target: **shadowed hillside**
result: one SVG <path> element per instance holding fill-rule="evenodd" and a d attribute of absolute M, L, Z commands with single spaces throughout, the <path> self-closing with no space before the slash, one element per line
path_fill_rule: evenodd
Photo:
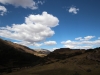
<path fill-rule="evenodd" d="M 6 75 L 100 75 L 100 60 L 99 62 L 100 58 L 100 48 L 91 49 L 85 50 L 76 49 L 60 48 L 62 49 L 58 49 L 50 53 L 50 54 L 43 58 L 40 59 L 42 60 L 39 60 L 40 63 L 33 67 L 26 69 L 21 70 L 17 72 L 13 72 L 8 74 L 3 74 Z"/>
<path fill-rule="evenodd" d="M 33 52 L 35 52 L 27 47 L 12 43 L 8 41 L 3 41 L 5 40 L 0 39 L 0 72 L 6 71 L 7 70 L 11 70 L 13 68 L 20 68 L 18 67 L 22 68 L 21 67 L 33 66 L 37 64 L 37 61 L 41 58 L 39 57 L 34 55 Z"/>
<path fill-rule="evenodd" d="M 29 49 L 28 47 L 13 43 L 8 41 L 3 41 L 5 40 L 0 39 L 0 73 L 2 73 L 4 75 L 100 75 L 100 47 L 93 49 L 87 49 L 89 50 L 81 49 L 75 49 L 63 48 L 57 49 L 52 52 L 49 54 L 47 50 L 48 55 L 42 58 L 34 55 L 35 52 L 39 53 L 41 54 L 47 52 L 42 50 L 36 51 Z"/>
<path fill-rule="evenodd" d="M 57 49 L 52 52 L 49 54 L 47 54 L 49 55 L 45 57 L 45 61 L 46 59 L 47 61 L 50 60 L 53 61 L 51 60 L 56 60 L 54 61 L 59 60 L 65 60 L 65 59 L 77 56 L 81 56 L 85 55 L 85 57 L 88 61 L 90 59 L 91 60 L 98 61 L 99 63 L 100 59 L 100 47 L 97 47 L 99 48 L 84 50 L 86 49 L 75 49 L 63 48 Z"/>

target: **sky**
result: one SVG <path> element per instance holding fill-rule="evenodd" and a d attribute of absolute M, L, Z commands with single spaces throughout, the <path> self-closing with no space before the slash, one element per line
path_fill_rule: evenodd
<path fill-rule="evenodd" d="M 51 51 L 58 48 L 62 48 L 83 49 L 87 49 L 91 48 L 100 47 L 100 0 L 0 0 L 0 38 L 11 41 L 15 43 L 21 44 L 29 47 L 33 49 L 37 49 L 39 48 L 51 50 Z"/>

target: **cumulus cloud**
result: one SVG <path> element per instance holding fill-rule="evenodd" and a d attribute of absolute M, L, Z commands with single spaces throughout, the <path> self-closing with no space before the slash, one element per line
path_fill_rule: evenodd
<path fill-rule="evenodd" d="M 19 7 L 19 6 L 25 8 L 29 8 L 33 10 L 38 8 L 37 3 L 33 0 L 0 0 L 0 3 L 8 5 L 6 4 L 10 4 L 14 6 Z"/>
<path fill-rule="evenodd" d="M 82 37 L 80 37 L 74 39 L 78 41 L 70 41 L 72 40 L 63 41 L 60 43 L 64 45 L 64 47 L 71 48 L 75 49 L 73 48 L 77 49 L 75 48 L 83 49 L 87 49 L 92 48 L 98 46 L 100 46 L 100 39 L 99 39 L 92 41 L 94 40 L 90 40 L 96 36 L 86 36 L 86 38 L 85 36 L 83 40 Z"/>
<path fill-rule="evenodd" d="M 59 22 L 58 18 L 53 16 L 53 15 L 46 13 L 48 12 L 43 12 L 42 15 L 37 14 L 39 15 L 31 15 L 27 17 L 25 17 L 25 23 L 27 24 L 29 24 L 34 23 L 32 24 L 36 23 L 34 24 L 40 24 L 47 27 L 53 27 L 57 26 Z M 43 28 L 44 28 L 44 27 L 43 26 Z"/>
<path fill-rule="evenodd" d="M 79 8 L 74 7 L 70 7 L 68 11 L 69 11 L 69 13 L 77 14 L 79 10 Z"/>
<path fill-rule="evenodd" d="M 43 12 L 41 15 L 39 14 L 36 15 L 32 14 L 27 17 L 25 17 L 25 23 L 19 24 L 13 24 L 12 26 L 0 27 L 0 36 L 12 39 L 22 41 L 19 43 L 28 45 L 31 44 L 29 45 L 34 45 L 41 46 L 41 44 L 36 44 L 39 42 L 43 41 L 47 38 L 52 36 L 56 33 L 50 28 L 57 26 L 59 23 L 59 22 L 58 18 L 52 15 L 47 13 L 48 12 Z"/>
<path fill-rule="evenodd" d="M 7 10 L 4 6 L 0 6 L 0 15 L 3 16 L 7 11 Z"/>
<path fill-rule="evenodd" d="M 36 47 L 39 47 L 43 45 L 41 42 L 41 44 L 33 42 L 35 43 L 31 44 Z"/>
<path fill-rule="evenodd" d="M 26 46 L 32 46 L 39 47 L 43 45 L 42 43 L 30 42 L 26 41 L 23 41 L 19 42 L 13 42 L 19 44 Z"/>
<path fill-rule="evenodd" d="M 47 41 L 43 43 L 46 45 L 56 45 L 57 44 L 56 41 Z"/>

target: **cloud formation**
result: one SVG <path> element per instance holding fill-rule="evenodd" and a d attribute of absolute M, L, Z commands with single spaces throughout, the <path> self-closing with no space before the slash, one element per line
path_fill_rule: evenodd
<path fill-rule="evenodd" d="M 94 40 L 90 40 L 96 36 L 86 36 L 86 38 L 85 36 L 83 40 L 82 37 L 80 37 L 74 39 L 78 41 L 70 41 L 72 40 L 63 41 L 60 43 L 64 45 L 64 47 L 76 49 L 78 48 L 81 49 L 87 49 L 92 48 L 98 46 L 100 46 L 100 39 L 99 39 L 92 41 Z"/>
<path fill-rule="evenodd" d="M 40 4 L 42 5 L 46 2 L 44 1 L 38 1 L 37 4 Z"/>
<path fill-rule="evenodd" d="M 59 24 L 59 22 L 58 18 L 52 15 L 47 13 L 48 12 L 43 12 L 41 15 L 39 14 L 36 15 L 32 14 L 27 17 L 25 17 L 25 23 L 19 24 L 13 24 L 12 26 L 0 27 L 0 36 L 7 38 L 8 38 L 21 41 L 21 42 L 18 43 L 29 45 L 33 45 L 36 46 L 36 45 L 40 46 L 43 44 L 36 44 L 39 42 L 43 41 L 47 38 L 52 36 L 56 33 L 50 28 L 55 27 Z"/>
<path fill-rule="evenodd" d="M 74 7 L 70 7 L 68 11 L 69 11 L 69 13 L 77 14 L 79 10 L 79 8 Z"/>
<path fill-rule="evenodd" d="M 48 46 L 52 45 L 56 45 L 57 44 L 56 41 L 47 41 L 43 43 L 46 45 L 50 45 Z"/>
<path fill-rule="evenodd" d="M 38 8 L 37 3 L 33 0 L 0 0 L 0 3 L 8 5 L 6 4 L 10 4 L 14 6 L 19 7 L 19 6 L 25 8 L 29 8 L 33 10 Z"/>
<path fill-rule="evenodd" d="M 97 38 L 100 39 L 100 37 Z"/>
<path fill-rule="evenodd" d="M 3 16 L 7 11 L 7 10 L 4 6 L 0 6 L 0 15 Z"/>
<path fill-rule="evenodd" d="M 96 36 L 87 36 L 83 38 L 81 37 L 75 38 L 75 40 L 83 41 L 87 41 L 90 40 Z"/>

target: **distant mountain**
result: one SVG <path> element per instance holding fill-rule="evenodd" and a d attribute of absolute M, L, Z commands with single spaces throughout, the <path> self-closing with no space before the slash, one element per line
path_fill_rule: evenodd
<path fill-rule="evenodd" d="M 45 49 L 33 49 L 36 51 L 35 55 L 43 57 L 48 55 L 49 53 L 50 55 L 50 51 Z"/>
<path fill-rule="evenodd" d="M 45 57 L 43 62 L 49 62 L 47 63 L 54 62 L 64 60 L 69 59 L 73 57 L 73 58 L 77 56 L 81 57 L 83 60 L 85 57 L 86 61 L 91 60 L 95 61 L 100 62 L 100 47 L 97 47 L 99 48 L 84 50 L 86 49 L 75 49 L 63 48 L 57 49 L 52 52 Z M 84 56 L 83 57 L 83 55 L 84 55 Z M 77 59 L 77 61 L 78 61 L 78 60 Z"/>
<path fill-rule="evenodd" d="M 63 48 L 59 48 L 61 49 L 57 49 L 52 52 L 46 56 L 48 57 L 46 58 L 57 59 L 61 60 L 71 57 L 78 55 L 80 55 L 85 52 L 85 50 L 75 49 Z"/>

